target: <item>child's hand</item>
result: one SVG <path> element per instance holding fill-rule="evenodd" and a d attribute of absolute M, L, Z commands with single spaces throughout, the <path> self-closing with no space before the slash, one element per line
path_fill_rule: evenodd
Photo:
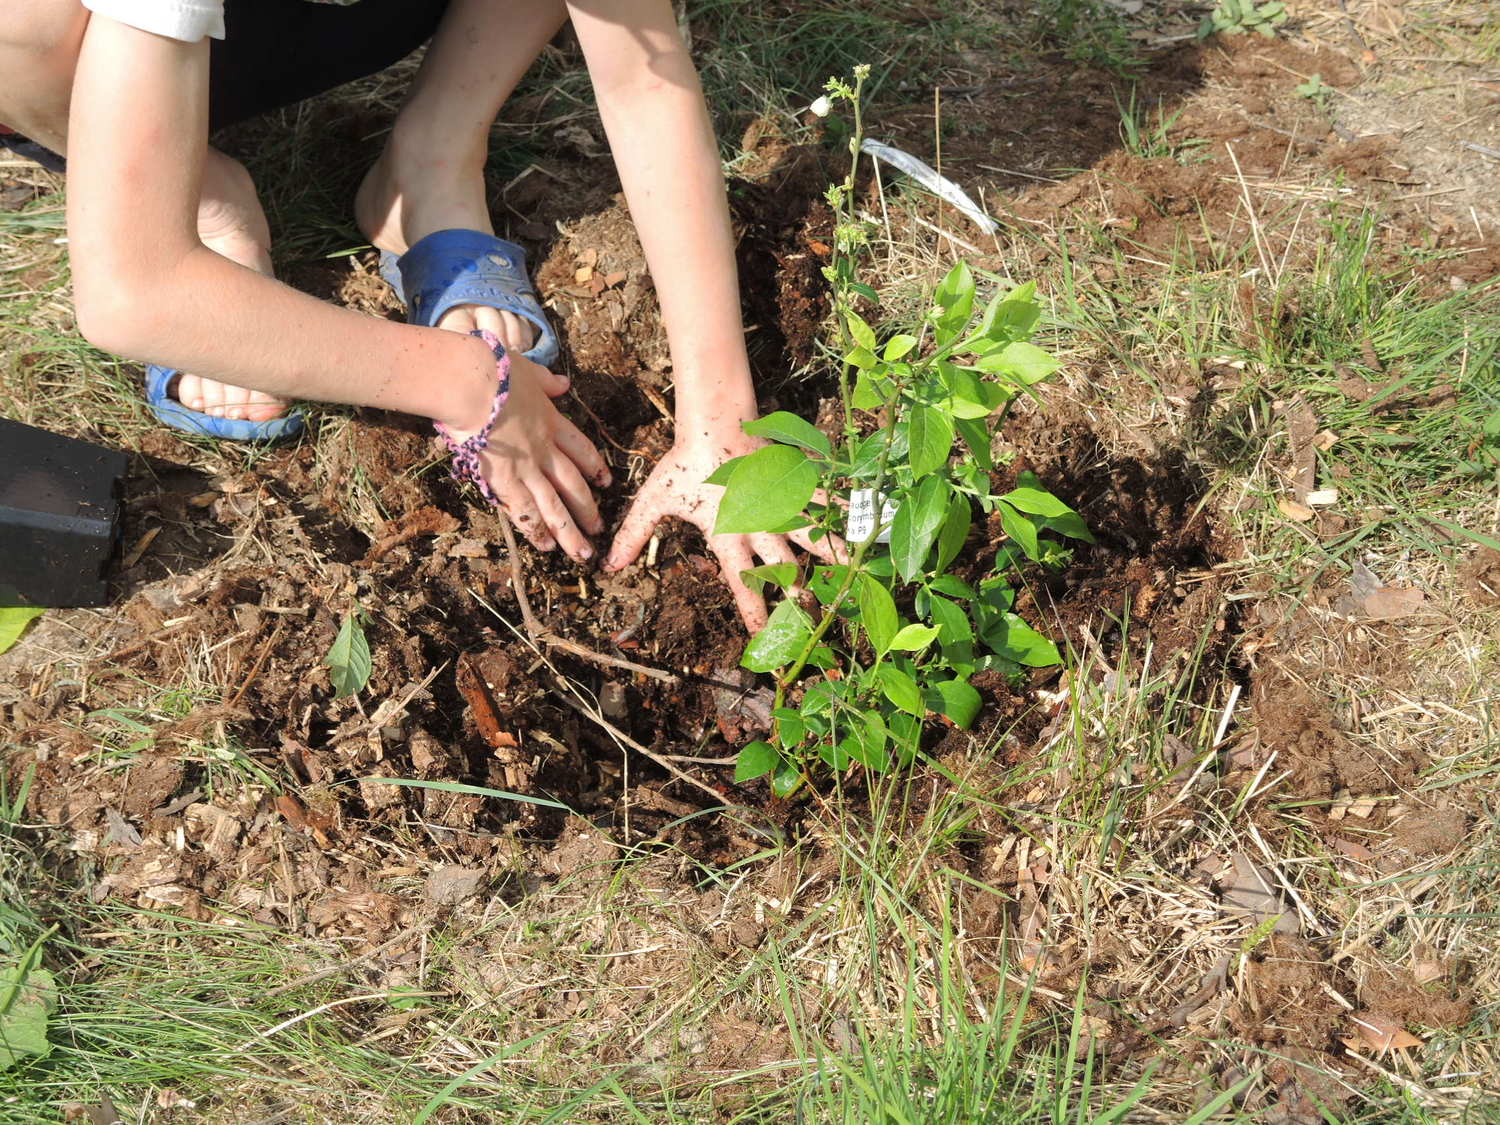
<path fill-rule="evenodd" d="M 515 353 L 510 354 L 510 392 L 505 405 L 491 432 L 480 463 L 490 487 L 523 535 L 539 550 L 550 550 L 559 544 L 572 557 L 583 562 L 594 555 L 586 535 L 598 534 L 604 529 L 588 482 L 604 488 L 612 481 L 607 466 L 593 444 L 549 401 L 567 392 L 570 381 Z M 473 432 L 454 431 L 452 436 L 459 441 Z"/>
<path fill-rule="evenodd" d="M 730 431 L 680 439 L 653 470 L 628 512 L 603 565 L 606 571 L 618 571 L 634 561 L 663 517 L 674 516 L 698 526 L 721 565 L 722 577 L 731 590 L 745 625 L 752 633 L 764 626 L 768 615 L 764 597 L 750 589 L 740 577 L 741 571 L 756 566 L 756 557 L 769 564 L 796 560 L 787 540 L 827 562 L 846 561 L 842 544 L 826 538 L 813 543 L 805 529 L 788 534 L 716 535 L 711 534 L 724 488 L 703 483 L 724 461 L 751 452 L 765 443 L 743 434 L 736 426 Z"/>

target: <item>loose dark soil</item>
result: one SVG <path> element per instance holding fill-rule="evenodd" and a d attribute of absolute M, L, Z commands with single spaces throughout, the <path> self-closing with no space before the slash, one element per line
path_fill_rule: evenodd
<path fill-rule="evenodd" d="M 725 758 L 764 729 L 753 683 L 734 673 L 744 638 L 716 566 L 697 533 L 665 526 L 651 558 L 614 577 L 526 550 L 520 568 L 530 602 L 549 631 L 599 652 L 674 673 L 675 685 L 527 645 L 498 520 L 445 477 L 433 440 L 410 420 L 360 411 L 342 464 L 316 464 L 308 444 L 212 477 L 174 467 L 177 440 L 161 433 L 135 467 L 126 544 L 163 529 L 134 566 L 118 574 L 118 620 L 102 629 L 87 691 L 46 664 L 6 667 L 8 718 L 37 768 L 30 815 L 70 829 L 107 872 L 99 891 L 200 915 L 207 900 L 226 901 L 267 925 L 382 941 L 408 916 L 409 904 L 381 889 L 382 837 L 434 862 L 506 866 L 522 846 L 550 876 L 578 869 L 581 822 L 621 835 L 662 836 L 710 862 L 730 862 L 763 845 L 737 823 L 684 815 L 708 804 L 566 704 L 556 686 L 560 676 L 602 701 L 614 727 L 657 752 Z M 1203 247 L 1244 247 L 1250 230 L 1238 179 L 1315 178 L 1334 172 L 1375 200 L 1401 195 L 1404 175 L 1382 138 L 1340 138 L 1316 104 L 1290 94 L 1291 70 L 1342 88 L 1359 80 L 1358 66 L 1328 51 L 1247 39 L 1174 49 L 1154 60 L 1136 93 L 1140 104 L 1176 112 L 1171 138 L 1201 140 L 1192 163 L 1120 152 L 1115 78 L 1054 61 L 1011 76 L 997 55 L 989 83 L 946 109 L 964 127 L 944 142 L 944 164 L 1016 223 L 1096 222 L 1144 275 L 1185 239 Z M 1115 661 L 1126 643 L 1153 647 L 1158 660 L 1225 667 L 1244 684 L 1257 743 L 1226 757 L 1225 772 L 1254 774 L 1274 751 L 1296 796 L 1327 801 L 1399 795 L 1424 762 L 1378 755 L 1351 740 L 1326 702 L 1268 663 L 1243 658 L 1248 602 L 1225 599 L 1240 547 L 1225 530 L 1202 469 L 1176 436 L 1106 434 L 1086 407 L 1019 409 L 1003 436 L 1014 455 L 997 485 L 1028 469 L 1085 516 L 1099 538 L 1058 574 L 1032 574 L 1018 609 L 1075 650 Z M 575 390 L 563 406 L 610 459 L 621 484 L 602 500 L 611 525 L 671 438 L 671 362 L 654 289 L 606 157 L 571 150 L 496 196 L 497 213 L 527 216 L 511 231 L 534 250 L 538 286 L 560 329 Z M 752 354 L 764 407 L 815 413 L 832 388 L 814 362 L 828 295 L 819 269 L 829 255 L 828 148 L 791 143 L 760 121 L 744 137 L 747 177 L 730 184 Z M 1328 994 L 1359 991 L 1321 949 L 1279 934 L 1257 954 L 1230 1022 L 1244 1041 L 1284 1059 L 1282 1102 L 1309 1092 L 1297 1063 L 1337 1060 L 1347 1012 Z M 207 651 L 231 670 L 164 722 L 126 770 L 108 770 L 84 717 L 139 684 L 200 683 Z M 1004 735 L 1004 759 L 1028 761 L 1053 717 L 1036 700 L 1055 672 L 1021 685 L 983 677 L 979 740 Z M 1390 204 L 1392 245 L 1405 229 L 1472 255 L 1433 278 L 1435 288 L 1493 266 L 1500 247 L 1473 245 L 1473 231 L 1424 202 Z M 288 275 L 305 288 L 379 316 L 397 312 L 367 260 L 292 262 Z M 373 672 L 360 698 L 335 699 L 323 659 L 346 611 L 365 611 Z M 1360 1002 L 1401 1020 L 1457 1024 L 1463 1002 L 1393 976 Z M 1390 827 L 1413 854 L 1436 854 L 1464 832 L 1464 813 L 1382 808 L 1369 827 Z M 731 787 L 727 769 L 689 765 L 729 802 L 753 807 L 768 831 L 796 832 L 800 809 L 772 799 L 760 786 Z M 877 133 L 932 159 L 930 106 L 882 108 Z M 378 777 L 464 783 L 559 800 L 579 815 L 467 794 L 379 784 Z M 229 768 L 291 779 L 300 798 L 250 786 L 225 799 L 213 783 Z M 384 508 L 378 526 L 355 526 L 343 502 L 345 483 L 357 471 Z M 974 935 L 1009 933 L 1018 907 L 994 897 L 972 904 Z M 977 526 L 958 565 L 974 576 L 987 569 L 1002 538 L 997 526 Z M 775 1053 L 759 1029 L 724 1013 L 744 1066 Z M 1209 410 L 1217 371 L 1181 369 L 1167 380 Z M 1465 574 L 1477 599 L 1500 591 L 1495 558 L 1482 555 Z M 965 732 L 933 732 L 927 747 L 950 762 L 972 745 Z M 1016 886 L 1022 874 L 988 869 L 982 850 L 964 859 L 979 878 Z M 1290 228 L 1263 216 L 1270 254 L 1286 251 Z M 229 764 L 205 749 L 228 735 L 243 759 Z M 1080 266 L 1107 281 L 1118 268 L 1102 255 Z M 929 217 L 958 232 L 964 220 L 927 203 Z M 1021 106 L 1039 128 L 1013 127 Z"/>

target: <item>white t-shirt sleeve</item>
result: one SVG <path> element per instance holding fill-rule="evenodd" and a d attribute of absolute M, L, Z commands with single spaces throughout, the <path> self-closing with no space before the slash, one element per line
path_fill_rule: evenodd
<path fill-rule="evenodd" d="M 152 33 L 188 42 L 196 42 L 207 36 L 221 40 L 225 37 L 224 18 L 224 0 L 83 0 L 84 6 L 95 13 Z"/>

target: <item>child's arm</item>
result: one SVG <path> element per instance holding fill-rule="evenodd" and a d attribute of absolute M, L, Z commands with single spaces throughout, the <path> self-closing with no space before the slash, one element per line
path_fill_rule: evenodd
<path fill-rule="evenodd" d="M 767 620 L 764 600 L 745 586 L 738 574 L 759 559 L 776 563 L 794 559 L 785 535 L 710 536 L 722 489 L 701 483 L 720 463 L 763 444 L 745 435 L 739 424 L 758 415 L 745 347 L 732 231 L 717 146 L 695 68 L 679 35 L 669 0 L 569 0 L 570 13 L 587 60 L 602 118 L 659 298 L 674 364 L 677 432 L 674 447 L 656 468 L 636 500 L 605 561 L 606 569 L 619 569 L 634 560 L 661 518 L 671 514 L 695 523 L 708 538 L 747 624 L 753 631 Z M 802 532 L 789 537 L 803 547 L 812 547 Z"/>
<path fill-rule="evenodd" d="M 495 390 L 494 361 L 487 346 L 472 337 L 375 319 L 319 301 L 221 257 L 201 245 L 195 221 L 207 141 L 208 42 L 182 43 L 94 15 L 85 34 L 74 83 L 69 129 L 68 226 L 79 329 L 100 348 L 284 396 L 371 405 L 430 417 L 460 431 L 475 429 L 487 417 Z M 560 394 L 565 382 L 515 356 L 512 378 L 529 384 L 513 395 L 490 442 L 489 477 L 500 496 L 519 508 L 552 486 L 542 474 L 564 455 L 592 479 L 601 479 L 605 468 L 592 446 L 555 411 L 541 389 Z M 579 521 L 597 518 L 584 485 L 585 500 L 567 496 Z M 550 521 L 563 508 L 554 492 L 535 500 Z"/>

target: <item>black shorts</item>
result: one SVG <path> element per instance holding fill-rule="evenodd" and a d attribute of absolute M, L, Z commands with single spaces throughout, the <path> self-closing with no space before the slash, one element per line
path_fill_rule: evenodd
<path fill-rule="evenodd" d="M 211 41 L 210 86 L 210 131 L 216 130 L 300 101 L 377 72 L 403 58 L 433 35 L 449 0 L 359 0 L 350 6 L 295 0 L 226 0 L 226 39 Z M 0 133 L 0 148 L 10 148 L 54 170 L 66 171 L 63 157 L 15 133 Z"/>

